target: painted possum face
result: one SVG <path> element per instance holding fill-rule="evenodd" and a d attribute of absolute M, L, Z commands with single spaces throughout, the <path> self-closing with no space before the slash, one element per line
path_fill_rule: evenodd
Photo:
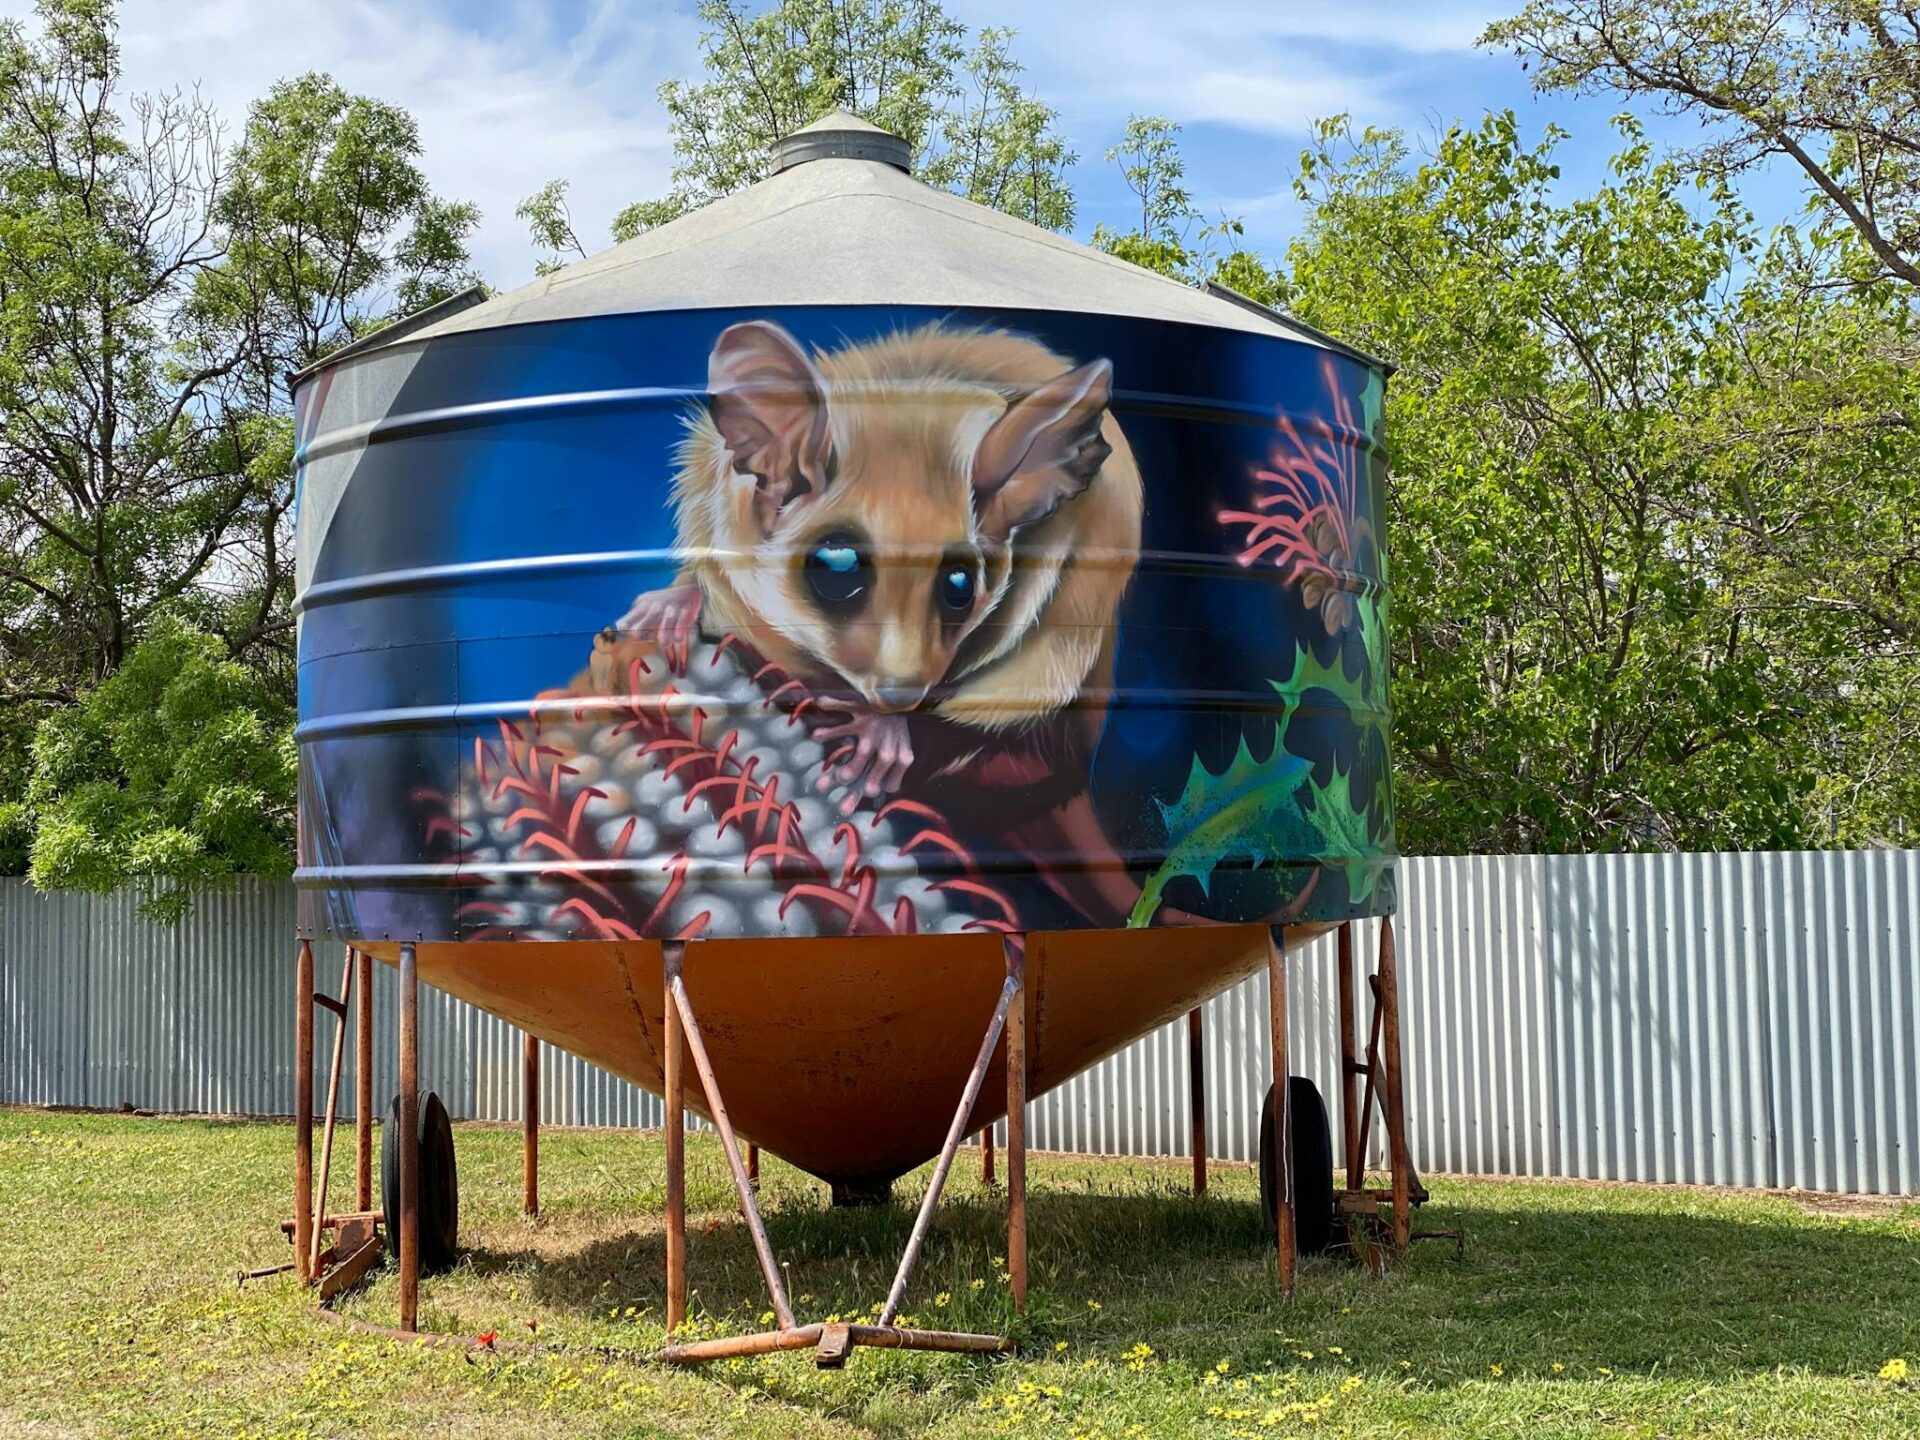
<path fill-rule="evenodd" d="M 1070 370 L 1009 402 L 986 384 L 914 375 L 829 382 L 784 329 L 752 321 L 723 331 L 710 357 L 710 419 L 724 444 L 736 487 L 727 508 L 757 560 L 751 574 L 728 577 L 761 617 L 837 671 L 875 711 L 902 712 L 920 705 L 947 675 L 960 644 L 988 617 L 1007 585 L 1015 532 L 1044 520 L 1092 484 L 1111 449 L 1100 433 L 1111 391 L 1111 365 L 1104 359 Z"/>

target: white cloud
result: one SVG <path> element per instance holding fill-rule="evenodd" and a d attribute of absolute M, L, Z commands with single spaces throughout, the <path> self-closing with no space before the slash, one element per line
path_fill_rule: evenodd
<path fill-rule="evenodd" d="M 420 124 L 428 176 L 438 193 L 479 203 L 484 217 L 473 247 L 480 271 L 492 284 L 512 286 L 530 277 L 534 254 L 512 208 L 550 177 L 569 177 L 575 225 L 591 249 L 606 243 L 608 220 L 625 203 L 664 191 L 671 166 L 670 144 L 654 93 L 661 80 L 692 67 L 698 30 L 666 0 L 601 0 L 581 24 L 557 32 L 548 6 L 520 2 L 477 22 L 472 7 L 414 0 L 124 0 L 120 39 L 128 84 L 133 91 L 198 85 L 234 133 L 271 81 L 311 70 L 329 71 L 344 87 L 404 106 Z M 23 0 L 0 0 L 0 13 L 30 14 Z"/>
<path fill-rule="evenodd" d="M 1418 92 L 1442 56 L 1471 53 L 1478 33 L 1511 6 L 1443 0 L 1430 4 L 1279 3 L 1275 0 L 1217 0 L 1181 7 L 1158 0 L 1058 0 L 1017 9 L 1000 0 L 955 0 L 954 9 L 976 25 L 1011 24 L 1020 32 L 1015 48 L 1037 90 L 1071 117 L 1153 109 L 1184 122 L 1216 122 L 1263 134 L 1298 135 L 1313 118 L 1347 110 L 1391 123 L 1418 108 Z"/>
<path fill-rule="evenodd" d="M 495 285 L 511 286 L 530 276 L 534 255 L 512 207 L 552 176 L 568 177 L 576 227 L 592 249 L 604 243 L 611 216 L 627 202 L 665 190 L 672 162 L 664 117 L 653 95 L 662 79 L 696 69 L 698 25 L 690 0 L 487 0 L 122 0 L 122 46 L 128 81 L 135 90 L 198 84 L 233 129 L 272 80 L 314 69 L 328 71 L 347 88 L 403 105 L 421 124 L 427 173 L 440 194 L 477 201 L 484 215 L 473 249 L 481 272 Z M 950 10 L 972 26 L 1013 25 L 1033 89 L 1058 107 L 1083 159 L 1079 181 L 1097 193 L 1101 154 L 1133 111 L 1244 132 L 1255 145 L 1301 134 L 1314 117 L 1347 110 L 1375 123 L 1403 123 L 1423 110 L 1437 75 L 1462 63 L 1484 23 L 1511 5 L 1439 0 L 1432 4 L 1338 5 L 1322 0 L 1207 0 L 1179 7 L 1161 0 L 947 0 Z M 1243 203 L 1249 217 L 1288 210 L 1289 197 L 1280 190 Z M 0 15 L 30 13 L 30 0 L 0 0 Z"/>

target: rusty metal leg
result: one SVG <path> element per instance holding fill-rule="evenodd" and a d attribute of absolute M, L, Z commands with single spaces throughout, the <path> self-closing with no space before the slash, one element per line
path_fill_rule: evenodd
<path fill-rule="evenodd" d="M 1347 1190 L 1360 1190 L 1365 1182 L 1361 1123 L 1356 1018 L 1356 995 L 1352 929 L 1351 922 L 1340 925 L 1338 933 L 1338 1018 L 1341 1061 L 1342 1117 Z"/>
<path fill-rule="evenodd" d="M 313 1148 L 314 971 L 311 943 L 304 939 L 299 942 L 296 969 L 296 1038 L 294 1111 L 295 1149 L 294 1245 L 297 1277 L 302 1285 L 312 1282 L 310 1249 L 315 1231 L 315 1217 L 312 1212 Z"/>
<path fill-rule="evenodd" d="M 1188 1051 L 1190 1082 L 1190 1125 L 1193 1172 L 1193 1192 L 1196 1197 L 1204 1197 L 1207 1192 L 1208 1143 L 1207 1137 L 1203 1013 L 1198 1007 L 1188 1013 Z"/>
<path fill-rule="evenodd" d="M 715 1073 L 705 1049 L 701 1031 L 686 990 L 682 973 L 685 945 L 678 944 L 662 947 L 668 999 L 677 1009 L 686 1049 L 700 1080 L 710 1118 L 719 1135 L 780 1328 L 789 1330 L 796 1325 L 782 1277 L 763 1223 Z"/>
<path fill-rule="evenodd" d="M 995 1184 L 995 1145 L 992 1125 L 988 1125 L 981 1130 L 980 1139 L 983 1187 Z"/>
<path fill-rule="evenodd" d="M 315 1221 L 310 1242 L 309 1272 L 318 1276 L 322 1233 L 329 1210 L 330 1171 L 337 1119 L 340 1084 L 343 1066 L 348 1010 L 354 973 L 353 956 L 349 950 L 343 966 L 341 997 L 337 1003 L 324 998 L 317 1000 L 336 1015 L 335 1035 L 331 1057 L 318 1185 L 314 1207 Z"/>
<path fill-rule="evenodd" d="M 1028 1073 L 1027 1032 L 1027 990 L 1025 978 L 1025 937 L 1009 935 L 1004 941 L 1012 1003 L 1007 1015 L 1006 1040 L 1007 1111 L 1008 1268 L 1015 1311 L 1025 1314 L 1028 1288 L 1028 1246 L 1026 1192 L 1026 1108 Z"/>
<path fill-rule="evenodd" d="M 1379 1004 L 1383 1014 L 1383 1061 L 1385 1074 L 1382 1096 L 1390 1158 L 1393 1230 L 1395 1248 L 1404 1249 L 1411 1243 L 1411 1162 L 1405 1124 L 1402 1051 L 1396 949 L 1392 919 L 1386 916 L 1381 922 L 1380 946 L 1378 967 Z"/>
<path fill-rule="evenodd" d="M 1279 1281 L 1282 1294 L 1290 1298 L 1294 1291 L 1297 1256 L 1294 1208 L 1294 1180 L 1292 1158 L 1292 1124 L 1287 1022 L 1288 1012 L 1287 973 L 1283 933 L 1278 926 L 1270 929 L 1268 956 L 1270 991 L 1271 1052 L 1274 1093 L 1275 1222 Z"/>
<path fill-rule="evenodd" d="M 539 1209 L 538 1173 L 539 1169 L 540 1085 L 540 1054 L 538 1037 L 526 1032 L 523 1036 L 523 1214 L 537 1216 Z"/>
<path fill-rule="evenodd" d="M 356 1143 L 355 1178 L 356 1208 L 361 1211 L 372 1210 L 373 1103 L 373 958 L 364 951 L 352 952 L 355 964 L 356 1008 L 355 1077 L 356 1099 L 355 1139 Z"/>
<path fill-rule="evenodd" d="M 746 1146 L 746 1170 L 749 1183 L 757 1193 L 760 1181 L 760 1147 L 756 1144 L 749 1142 Z"/>
<path fill-rule="evenodd" d="M 665 1047 L 664 1063 L 666 1175 L 666 1262 L 667 1276 L 666 1321 L 669 1336 L 685 1322 L 687 1301 L 685 1199 L 684 1049 L 679 1012 L 673 995 L 672 980 L 678 975 L 681 961 L 681 942 L 668 942 L 663 945 L 665 980 Z"/>
<path fill-rule="evenodd" d="M 419 1103 L 418 1047 L 418 984 L 414 944 L 400 946 L 399 980 L 400 1002 L 399 1032 L 398 1165 L 400 1219 L 397 1224 L 399 1267 L 399 1329 L 411 1333 L 417 1329 L 420 1264 L 419 1223 L 420 1152 L 418 1115 Z"/>
<path fill-rule="evenodd" d="M 1011 974 L 1004 983 L 994 1012 L 965 1086 L 891 1287 L 877 1324 L 890 1327 L 903 1305 L 906 1291 L 952 1164 L 964 1137 L 966 1123 L 972 1114 L 1003 1030 L 1010 1032 L 1010 1013 L 1017 994 L 1017 985 Z"/>

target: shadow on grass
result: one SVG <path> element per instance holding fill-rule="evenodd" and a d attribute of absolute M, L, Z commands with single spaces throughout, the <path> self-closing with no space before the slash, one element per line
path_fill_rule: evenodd
<path fill-rule="evenodd" d="M 1797 1367 L 1854 1376 L 1912 1349 L 1920 1303 L 1920 1228 L 1909 1220 L 1839 1221 L 1802 1214 L 1786 1202 L 1678 1203 L 1642 1192 L 1578 1192 L 1490 1187 L 1451 1197 L 1443 1189 L 1421 1223 L 1467 1230 L 1464 1259 L 1449 1245 L 1422 1246 L 1382 1280 L 1335 1256 L 1307 1261 L 1294 1302 L 1280 1301 L 1258 1209 L 1250 1200 L 1041 1189 L 1030 1202 L 1033 1305 L 1026 1321 L 1015 1321 L 997 1262 L 1005 1246 L 1003 1200 L 976 1194 L 944 1202 L 917 1269 L 907 1308 L 923 1323 L 943 1328 L 1012 1329 L 1034 1341 L 1123 1346 L 1142 1341 L 1201 1370 L 1230 1353 L 1237 1368 L 1291 1365 L 1303 1350 L 1338 1346 L 1354 1366 L 1392 1370 L 1404 1360 L 1430 1384 L 1485 1377 L 1494 1365 L 1510 1376 L 1616 1371 L 1705 1377 Z M 770 1238 L 802 1319 L 864 1311 L 885 1295 L 912 1223 L 915 1194 L 886 1209 L 839 1212 L 790 1194 L 767 1219 Z M 468 1260 L 479 1272 L 524 1269 L 540 1302 L 591 1317 L 615 1304 L 664 1309 L 664 1241 L 656 1231 L 598 1240 L 556 1260 L 517 1250 L 474 1250 Z M 736 1216 L 720 1215 L 691 1223 L 689 1270 L 695 1313 L 723 1318 L 736 1329 L 756 1328 L 769 1303 L 748 1231 Z"/>

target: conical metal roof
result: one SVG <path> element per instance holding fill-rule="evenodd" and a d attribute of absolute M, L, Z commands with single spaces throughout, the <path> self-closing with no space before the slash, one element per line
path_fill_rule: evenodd
<path fill-rule="evenodd" d="M 1197 324 L 1327 346 L 1326 338 L 1268 308 L 1218 290 L 1192 288 L 1018 219 L 926 185 L 906 173 L 910 156 L 904 139 L 838 111 L 785 138 L 768 179 L 510 292 L 407 331 L 407 342 L 496 327 L 612 314 L 741 307 L 892 305 L 1085 312 Z"/>

